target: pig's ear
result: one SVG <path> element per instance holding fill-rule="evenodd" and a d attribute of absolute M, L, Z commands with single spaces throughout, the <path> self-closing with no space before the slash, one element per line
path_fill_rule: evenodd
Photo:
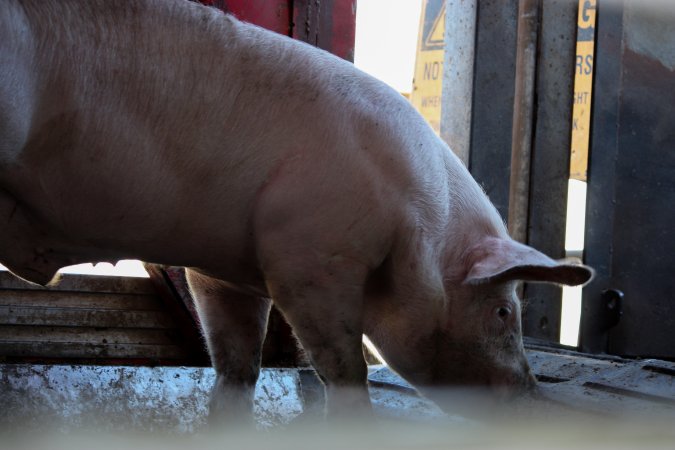
<path fill-rule="evenodd" d="M 583 284 L 592 278 L 593 272 L 590 267 L 565 261 L 555 261 L 537 250 L 507 238 L 488 237 L 483 239 L 468 250 L 466 261 L 466 276 L 463 283 L 472 284 L 479 284 L 494 281 L 501 281 L 520 280 L 534 282 L 544 282 L 564 284 L 573 286 Z"/>

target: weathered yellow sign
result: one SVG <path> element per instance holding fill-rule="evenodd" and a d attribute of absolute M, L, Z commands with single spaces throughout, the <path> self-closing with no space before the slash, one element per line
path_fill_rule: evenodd
<path fill-rule="evenodd" d="M 413 84 L 410 100 L 413 105 L 431 125 L 438 134 L 440 130 L 442 78 L 444 51 L 445 9 L 443 0 L 425 0 L 421 16 Z"/>
<path fill-rule="evenodd" d="M 596 0 L 579 0 L 578 24 L 577 33 L 576 56 L 572 125 L 570 177 L 577 180 L 586 181 L 587 177 L 588 154 L 590 134 L 594 47 L 596 15 Z"/>

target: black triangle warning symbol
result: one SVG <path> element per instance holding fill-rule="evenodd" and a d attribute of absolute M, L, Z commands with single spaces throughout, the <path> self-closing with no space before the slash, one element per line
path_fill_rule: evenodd
<path fill-rule="evenodd" d="M 444 44 L 445 20 L 445 6 L 443 5 L 436 17 L 431 28 L 427 34 L 426 32 L 426 38 L 424 43 L 424 47 L 431 49 L 442 48 Z"/>

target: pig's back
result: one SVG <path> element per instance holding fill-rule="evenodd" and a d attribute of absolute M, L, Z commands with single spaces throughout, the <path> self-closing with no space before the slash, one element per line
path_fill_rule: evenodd
<path fill-rule="evenodd" d="M 448 166 L 447 150 L 402 96 L 338 58 L 185 1 L 63 1 L 48 4 L 58 21 L 46 20 L 43 1 L 25 1 L 26 11 L 35 13 L 36 33 L 42 33 L 38 55 L 47 69 L 43 75 L 43 86 L 59 86 L 57 90 L 41 92 L 41 112 L 33 117 L 33 135 L 20 156 L 20 163 L 39 176 L 50 192 L 48 200 L 26 184 L 26 201 L 33 204 L 51 226 L 63 228 L 103 247 L 112 247 L 146 260 L 193 266 L 207 251 L 219 260 L 224 255 L 243 264 L 255 265 L 251 250 L 255 247 L 249 227 L 261 194 L 272 190 L 280 169 L 294 164 L 299 183 L 307 183 L 304 192 L 316 202 L 330 205 L 330 197 L 343 192 L 357 192 L 377 203 L 374 208 L 388 212 L 388 222 L 400 220 L 413 209 L 440 230 L 450 208 Z M 278 203 L 301 204 L 307 199 L 279 197 Z M 70 199 L 56 210 L 49 207 L 54 198 Z M 119 235 L 119 229 L 136 231 L 134 235 Z"/>

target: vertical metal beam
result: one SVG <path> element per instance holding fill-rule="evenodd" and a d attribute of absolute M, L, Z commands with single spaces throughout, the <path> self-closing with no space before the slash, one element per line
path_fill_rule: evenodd
<path fill-rule="evenodd" d="M 617 7 L 619 2 L 613 2 L 605 8 L 603 2 L 598 5 L 596 30 L 595 75 L 594 79 L 591 139 L 588 170 L 587 225 L 585 239 L 585 261 L 595 269 L 595 280 L 584 289 L 582 300 L 582 311 L 580 335 L 580 346 L 583 351 L 594 353 L 606 352 L 608 348 L 608 331 L 603 325 L 605 313 L 605 306 L 601 301 L 602 291 L 610 285 L 612 276 L 613 244 L 611 237 L 614 232 L 616 183 L 615 174 L 619 144 L 618 131 L 623 51 L 621 43 L 623 30 L 623 7 Z"/>
<path fill-rule="evenodd" d="M 536 61 L 540 0 L 519 0 L 516 66 L 516 78 L 513 121 L 511 173 L 510 181 L 509 200 L 508 226 L 511 236 L 516 240 L 523 243 L 527 241 L 527 222 L 529 210 L 530 166 L 534 113 L 534 103 L 536 72 Z"/>
<path fill-rule="evenodd" d="M 528 244 L 554 258 L 565 258 L 565 240 L 566 216 L 572 122 L 573 88 L 576 41 L 577 3 L 567 0 L 543 0 L 541 7 L 541 25 L 539 35 L 536 81 L 536 90 L 533 145 L 531 154 L 528 235 Z M 562 299 L 562 290 L 559 286 L 528 284 L 525 289 L 524 296 L 528 305 L 524 312 L 523 327 L 525 335 L 554 342 L 559 342 Z"/>
<path fill-rule="evenodd" d="M 470 171 L 495 205 L 502 217 L 506 218 L 508 214 L 508 206 L 512 132 L 516 61 L 516 47 L 518 0 L 482 0 L 478 3 L 474 74 L 471 136 Z"/>
<path fill-rule="evenodd" d="M 468 166 L 471 136 L 472 94 L 474 71 L 476 26 L 476 0 L 446 0 L 445 25 L 445 44 L 440 135 L 448 144 L 459 158 Z"/>

